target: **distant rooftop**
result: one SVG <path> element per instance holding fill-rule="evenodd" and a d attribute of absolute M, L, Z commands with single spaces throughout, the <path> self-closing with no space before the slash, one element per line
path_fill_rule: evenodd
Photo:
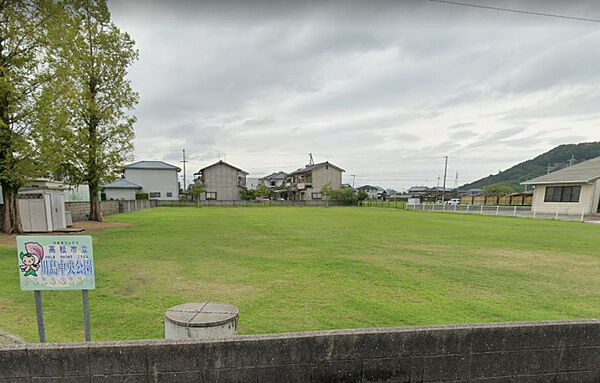
<path fill-rule="evenodd" d="M 377 187 L 369 185 L 364 185 L 359 187 L 356 189 L 360 191 L 373 190 L 378 190 Z"/>
<path fill-rule="evenodd" d="M 199 170 L 196 174 L 200 173 L 207 169 L 220 164 L 228 166 L 237 170 L 245 174 L 249 174 L 249 173 L 239 168 L 232 165 L 221 160 L 217 161 L 219 162 L 214 163 L 203 168 Z"/>
<path fill-rule="evenodd" d="M 142 187 L 125 179 L 120 178 L 111 183 L 102 185 L 103 188 L 111 188 L 130 189 L 141 189 Z"/>
<path fill-rule="evenodd" d="M 178 173 L 181 169 L 179 167 L 160 161 L 139 161 L 125 166 L 125 169 L 168 169 L 168 170 L 172 169 L 176 169 Z"/>
<path fill-rule="evenodd" d="M 275 172 L 266 176 L 260 178 L 260 180 L 271 180 L 284 179 L 287 177 L 287 173 L 286 173 L 282 171 L 278 171 L 280 172 Z"/>
<path fill-rule="evenodd" d="M 600 156 L 566 168 L 520 183 L 524 185 L 551 184 L 564 183 L 587 183 L 600 178 Z"/>
<path fill-rule="evenodd" d="M 339 170 L 342 172 L 345 172 L 345 170 L 336 166 L 332 164 L 327 161 L 323 162 L 311 165 L 306 165 L 305 168 L 301 168 L 288 174 L 288 176 L 308 172 L 319 168 L 327 165 Z"/>

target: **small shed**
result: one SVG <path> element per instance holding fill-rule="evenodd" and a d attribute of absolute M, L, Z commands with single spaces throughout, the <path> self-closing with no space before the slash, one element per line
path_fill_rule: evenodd
<path fill-rule="evenodd" d="M 135 200 L 137 191 L 139 191 L 142 187 L 125 179 L 119 179 L 115 181 L 115 182 L 103 185 L 103 189 L 105 193 L 107 200 Z"/>
<path fill-rule="evenodd" d="M 50 232 L 66 229 L 65 197 L 62 189 L 32 189 L 19 192 L 18 196 L 19 210 L 24 232 Z"/>

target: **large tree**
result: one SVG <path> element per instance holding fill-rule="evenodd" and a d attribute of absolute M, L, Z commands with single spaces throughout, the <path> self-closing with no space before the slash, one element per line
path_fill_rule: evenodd
<path fill-rule="evenodd" d="M 48 137 L 46 127 L 40 125 L 37 104 L 44 85 L 49 78 L 49 69 L 45 62 L 45 30 L 48 13 L 55 5 L 49 1 L 7 0 L 0 1 L 0 183 L 4 200 L 2 230 L 6 233 L 21 233 L 22 229 L 18 205 L 18 189 L 31 177 L 46 175 L 52 170 L 50 164 L 44 162 L 41 156 L 40 144 L 43 139 Z"/>
<path fill-rule="evenodd" d="M 89 185 L 90 201 L 89 219 L 98 220 L 101 212 L 98 193 L 102 184 L 114 180 L 122 169 L 125 162 L 131 159 L 134 135 L 133 125 L 136 119 L 131 113 L 139 98 L 126 76 L 128 69 L 138 57 L 133 39 L 111 22 L 109 11 L 105 0 L 66 0 L 62 3 L 66 14 L 63 26 L 56 28 L 50 35 L 52 42 L 51 63 L 56 69 L 55 88 L 54 95 L 61 95 L 53 103 L 54 107 L 67 114 L 64 127 L 69 144 L 64 149 L 64 171 L 70 184 L 85 184 Z"/>

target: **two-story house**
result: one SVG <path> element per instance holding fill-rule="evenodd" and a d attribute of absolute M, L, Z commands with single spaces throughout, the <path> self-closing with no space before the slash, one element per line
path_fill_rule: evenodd
<path fill-rule="evenodd" d="M 286 183 L 289 187 L 289 200 L 318 200 L 323 199 L 321 192 L 322 188 L 327 186 L 334 190 L 340 189 L 342 185 L 342 174 L 345 170 L 328 162 L 307 165 L 305 168 L 299 169 L 287 175 Z"/>
<path fill-rule="evenodd" d="M 378 197 L 378 191 L 379 191 L 376 187 L 369 185 L 364 185 L 356 189 L 358 191 L 364 191 L 368 195 L 367 199 L 370 200 L 376 200 Z"/>
<path fill-rule="evenodd" d="M 283 185 L 284 185 L 285 181 L 287 177 L 287 173 L 280 171 L 268 175 L 261 178 L 259 180 L 260 183 L 264 183 L 267 186 L 272 190 L 274 190 Z"/>
<path fill-rule="evenodd" d="M 205 191 L 200 198 L 203 200 L 211 200 L 232 201 L 241 199 L 240 192 L 242 189 L 246 189 L 246 177 L 248 173 L 223 161 L 218 162 L 201 169 L 196 173 L 197 177 L 195 182 L 200 184 L 204 187 Z"/>
<path fill-rule="evenodd" d="M 161 161 L 140 161 L 127 165 L 124 169 L 124 179 L 133 184 L 141 187 L 142 192 L 148 193 L 150 199 L 165 200 L 178 200 L 179 196 L 179 186 L 178 173 L 182 170 L 178 167 Z"/>

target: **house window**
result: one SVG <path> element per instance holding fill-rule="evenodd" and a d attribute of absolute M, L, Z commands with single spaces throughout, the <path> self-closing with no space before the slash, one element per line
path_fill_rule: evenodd
<path fill-rule="evenodd" d="M 312 199 L 322 199 L 322 194 L 317 192 L 313 192 L 315 193 L 312 193 Z"/>
<path fill-rule="evenodd" d="M 215 192 L 206 192 L 206 200 L 216 200 L 217 198 L 217 193 Z"/>
<path fill-rule="evenodd" d="M 172 197 L 172 192 L 167 192 L 166 195 L 168 197 Z"/>
<path fill-rule="evenodd" d="M 149 194 L 149 198 L 159 198 L 161 197 L 161 193 L 159 192 L 150 192 Z"/>
<path fill-rule="evenodd" d="M 272 186 L 276 186 L 276 182 L 275 181 L 271 181 L 270 184 Z"/>
<path fill-rule="evenodd" d="M 544 202 L 579 202 L 581 186 L 562 186 L 560 187 L 546 187 Z"/>

